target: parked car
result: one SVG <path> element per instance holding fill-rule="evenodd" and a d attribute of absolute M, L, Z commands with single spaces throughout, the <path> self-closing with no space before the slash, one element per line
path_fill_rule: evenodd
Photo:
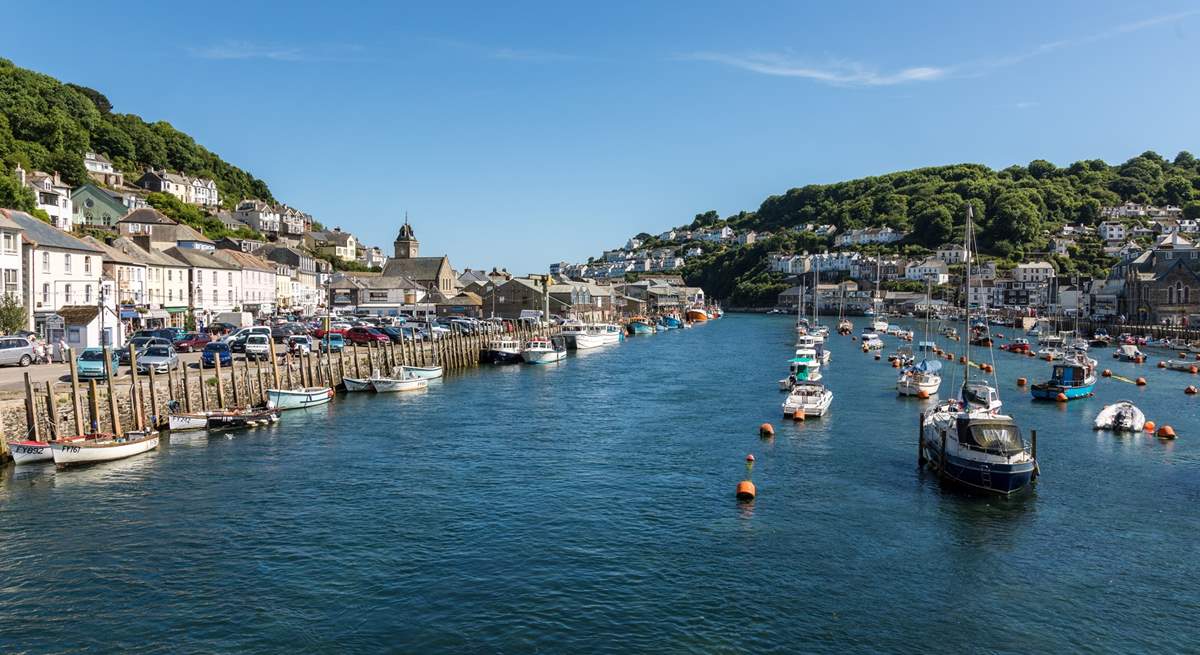
<path fill-rule="evenodd" d="M 178 352 L 189 352 L 201 350 L 212 341 L 211 337 L 207 334 L 202 332 L 189 332 L 184 334 L 182 338 L 175 342 L 174 346 Z"/>
<path fill-rule="evenodd" d="M 330 333 L 321 338 L 321 349 L 326 352 L 342 352 L 345 346 L 345 339 L 343 335 L 338 333 Z"/>
<path fill-rule="evenodd" d="M 152 370 L 156 373 L 166 373 L 179 367 L 179 359 L 174 348 L 168 345 L 154 345 L 149 347 L 143 352 L 138 354 L 136 367 L 139 373 L 148 373 Z"/>
<path fill-rule="evenodd" d="M 273 330 L 268 326 L 250 326 L 238 329 L 224 338 L 225 341 L 229 341 L 233 339 L 241 338 L 253 334 L 261 334 L 270 337 Z"/>
<path fill-rule="evenodd" d="M 104 349 L 99 347 L 90 347 L 83 350 L 76 358 L 77 377 L 84 379 L 106 379 Z M 119 366 L 119 357 L 117 351 L 110 351 L 109 369 L 115 374 Z"/>
<path fill-rule="evenodd" d="M 305 335 L 292 335 L 287 342 L 287 351 L 296 354 L 303 354 L 312 352 L 314 348 L 314 343 L 312 337 Z"/>
<path fill-rule="evenodd" d="M 391 340 L 389 336 L 372 327 L 355 326 L 346 331 L 344 337 L 351 342 L 361 344 L 370 344 L 374 342 L 388 342 Z"/>
<path fill-rule="evenodd" d="M 384 327 L 378 328 L 380 332 L 384 334 L 394 343 L 401 343 L 404 339 L 403 334 L 400 328 L 387 326 L 389 327 Z"/>
<path fill-rule="evenodd" d="M 215 336 L 225 335 L 232 332 L 238 328 L 238 326 L 231 323 L 220 322 L 216 322 L 209 325 L 206 329 L 207 332 Z"/>
<path fill-rule="evenodd" d="M 0 365 L 18 365 L 23 367 L 28 366 L 33 362 L 35 356 L 34 347 L 29 338 L 17 336 L 0 337 Z"/>
<path fill-rule="evenodd" d="M 217 362 L 222 366 L 231 366 L 233 361 L 233 356 L 231 348 L 229 344 L 221 341 L 213 341 L 206 345 L 203 350 L 201 356 L 201 368 L 215 367 Z"/>
<path fill-rule="evenodd" d="M 119 351 L 119 360 L 121 364 L 129 364 L 130 358 L 129 346 L 132 345 L 139 359 L 146 349 L 153 346 L 171 346 L 171 341 L 157 337 L 143 336 L 131 339 L 127 345 Z"/>
<path fill-rule="evenodd" d="M 269 335 L 255 333 L 247 335 L 243 347 L 244 352 L 247 360 L 254 359 L 259 359 L 264 360 L 269 359 L 271 351 L 271 340 Z"/>

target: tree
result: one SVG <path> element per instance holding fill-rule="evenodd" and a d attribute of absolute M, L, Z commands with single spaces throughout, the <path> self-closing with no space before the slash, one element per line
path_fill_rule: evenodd
<path fill-rule="evenodd" d="M 11 175 L 0 173 L 0 208 L 9 208 L 29 212 L 36 207 L 36 199 L 32 190 L 27 187 L 21 185 L 17 179 Z"/>
<path fill-rule="evenodd" d="M 1013 189 L 1003 193 L 996 199 L 986 231 L 986 235 L 991 242 L 1007 241 L 1021 243 L 1029 242 L 1038 236 L 1040 231 L 1040 218 L 1037 204 L 1033 199 L 1033 194 L 1026 190 Z"/>
<path fill-rule="evenodd" d="M 1184 218 L 1194 220 L 1200 220 L 1200 202 L 1196 201 L 1191 201 L 1182 207 Z"/>
<path fill-rule="evenodd" d="M 941 205 L 928 205 L 916 215 L 913 222 L 914 236 L 918 242 L 930 248 L 935 248 L 949 240 L 953 231 L 953 217 L 949 209 Z"/>
<path fill-rule="evenodd" d="M 1180 175 L 1172 175 L 1164 182 L 1164 197 L 1167 203 L 1172 205 L 1181 206 L 1191 200 L 1193 196 L 1193 190 L 1192 183 L 1187 179 Z"/>
<path fill-rule="evenodd" d="M 1053 163 L 1042 159 L 1038 159 L 1030 162 L 1028 166 L 1029 173 L 1036 179 L 1044 179 L 1049 177 L 1055 173 L 1057 169 Z"/>
<path fill-rule="evenodd" d="M 692 229 L 706 227 L 716 224 L 720 219 L 720 215 L 715 211 L 711 210 L 706 212 L 696 215 L 691 225 Z"/>
<path fill-rule="evenodd" d="M 4 294 L 0 299 L 0 333 L 11 334 L 28 328 L 28 315 L 22 303 L 13 294 Z"/>

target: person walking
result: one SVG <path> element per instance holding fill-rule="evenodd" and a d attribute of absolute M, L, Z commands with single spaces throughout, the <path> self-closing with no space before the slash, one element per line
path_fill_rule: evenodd
<path fill-rule="evenodd" d="M 68 346 L 64 338 L 60 337 L 57 343 L 58 355 L 60 363 L 67 363 L 68 350 Z"/>

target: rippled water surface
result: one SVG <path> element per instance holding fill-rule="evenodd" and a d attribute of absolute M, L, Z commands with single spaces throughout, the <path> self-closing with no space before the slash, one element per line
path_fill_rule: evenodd
<path fill-rule="evenodd" d="M 288 414 L 269 430 L 170 438 L 156 453 L 64 473 L 43 466 L 0 469 L 0 652 L 612 652 L 1176 652 L 1200 649 L 1200 547 L 1200 398 L 1181 393 L 1193 376 L 1098 358 L 1120 375 L 1148 377 L 1146 388 L 1102 379 L 1095 398 L 1063 405 L 1031 403 L 1013 380 L 1044 378 L 1049 364 L 998 352 L 995 356 L 1006 406 L 1026 430 L 1038 429 L 1042 477 L 1033 492 L 1006 501 L 962 497 L 915 470 L 918 401 L 895 397 L 893 368 L 859 352 L 848 338 L 830 337 L 834 360 L 824 373 L 836 396 L 831 414 L 820 421 L 781 424 L 776 380 L 784 375 L 794 335 L 787 317 L 731 316 L 694 329 L 632 339 L 620 346 L 574 355 L 558 366 L 482 369 L 434 383 L 425 393 L 390 397 L 340 396 L 333 406 Z M 1173 425 L 1178 441 L 1092 432 L 1089 423 L 1103 403 L 1133 398 L 1152 420 Z M 756 454 L 757 501 L 742 505 L 732 498 L 748 452 Z M 765 442 L 755 432 L 763 420 L 776 423 L 777 436 Z"/>

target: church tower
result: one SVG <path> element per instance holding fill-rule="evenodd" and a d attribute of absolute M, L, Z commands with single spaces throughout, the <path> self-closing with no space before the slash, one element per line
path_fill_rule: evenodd
<path fill-rule="evenodd" d="M 400 259 L 409 259 L 418 257 L 419 242 L 415 238 L 413 231 L 406 217 L 405 222 L 400 229 L 399 234 L 394 243 L 394 248 L 395 258 Z"/>

